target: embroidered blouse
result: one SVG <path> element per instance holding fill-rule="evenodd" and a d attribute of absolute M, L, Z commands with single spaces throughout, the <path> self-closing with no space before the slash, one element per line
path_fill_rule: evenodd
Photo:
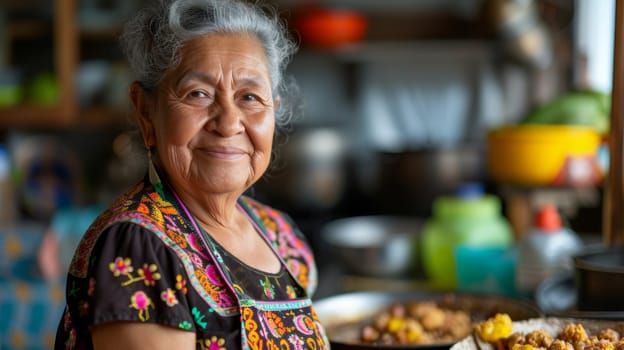
<path fill-rule="evenodd" d="M 311 250 L 304 237 L 285 214 L 245 196 L 239 198 L 238 207 L 243 210 L 280 259 L 283 268 L 275 274 L 260 271 L 240 261 L 199 229 L 194 220 L 172 190 L 165 189 L 164 197 L 154 190 L 149 181 L 144 180 L 132 190 L 118 198 L 91 226 L 78 246 L 69 271 L 66 290 L 67 305 L 57 331 L 55 349 L 93 349 L 90 330 L 95 325 L 117 321 L 156 323 L 196 333 L 196 349 L 329 349 L 329 343 L 311 303 L 310 296 L 316 287 L 316 269 Z"/>

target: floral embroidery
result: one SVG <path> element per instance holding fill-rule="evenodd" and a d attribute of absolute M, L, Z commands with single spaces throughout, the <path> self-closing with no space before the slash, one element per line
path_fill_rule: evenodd
<path fill-rule="evenodd" d="M 73 327 L 69 333 L 69 336 L 67 341 L 66 344 L 66 349 L 74 349 L 76 344 L 76 329 L 74 328 Z"/>
<path fill-rule="evenodd" d="M 167 305 L 171 307 L 176 305 L 178 304 L 178 300 L 176 296 L 175 297 L 175 292 L 169 288 L 166 289 L 166 290 L 161 293 L 161 298 Z"/>
<path fill-rule="evenodd" d="M 274 334 L 275 337 L 281 337 L 286 333 L 290 331 L 294 330 L 294 327 L 285 327 L 284 322 L 278 315 L 273 312 L 265 312 L 264 315 L 270 331 Z"/>
<path fill-rule="evenodd" d="M 118 277 L 121 275 L 129 275 L 132 271 L 133 273 L 133 268 L 131 265 L 131 260 L 130 258 L 126 258 L 124 259 L 120 257 L 117 257 L 114 262 L 113 262 L 109 264 L 109 268 L 113 273 L 114 277 Z"/>
<path fill-rule="evenodd" d="M 206 267 L 205 271 L 206 275 L 209 280 L 209 282 L 217 286 L 224 286 L 224 282 L 221 280 L 221 276 L 217 268 L 212 264 L 211 264 Z"/>
<path fill-rule="evenodd" d="M 225 343 L 225 339 L 216 337 L 217 336 L 213 336 L 209 339 L 204 339 L 203 341 L 199 341 L 200 348 L 203 350 L 225 350 L 226 348 L 224 347 Z"/>
<path fill-rule="evenodd" d="M 76 286 L 76 282 L 72 280 L 71 287 L 68 287 L 67 295 L 72 297 L 76 297 L 81 290 L 80 291 L 80 287 Z"/>
<path fill-rule="evenodd" d="M 145 285 L 148 286 L 154 286 L 156 282 L 155 281 L 160 279 L 161 277 L 160 273 L 156 272 L 158 268 L 155 264 L 148 265 L 144 263 L 142 268 L 138 269 L 138 273 L 144 280 Z"/>
<path fill-rule="evenodd" d="M 184 321 L 179 323 L 178 327 L 185 330 L 190 330 L 192 329 L 192 325 L 191 323 L 187 321 Z"/>
<path fill-rule="evenodd" d="M 189 256 L 195 268 L 201 269 L 203 266 L 202 260 L 198 255 L 193 253 L 189 253 Z"/>
<path fill-rule="evenodd" d="M 275 287 L 271 282 L 268 277 L 269 276 L 265 276 L 265 279 L 259 281 L 261 286 L 263 287 L 264 294 L 270 299 L 274 299 L 275 295 Z"/>
<path fill-rule="evenodd" d="M 301 338 L 301 337 L 295 334 L 291 334 L 288 338 L 288 340 L 291 344 L 295 345 L 295 349 L 303 349 L 303 346 L 304 342 Z"/>
<path fill-rule="evenodd" d="M 144 214 L 149 214 L 149 209 L 144 203 L 140 203 L 138 207 L 137 206 L 137 211 Z"/>
<path fill-rule="evenodd" d="M 148 187 L 139 186 L 132 192 L 127 193 L 113 204 L 120 207 L 115 212 L 107 211 L 91 228 L 79 248 L 79 258 L 75 259 L 70 270 L 73 277 L 88 277 L 85 262 L 92 266 L 94 257 L 91 252 L 100 233 L 107 227 L 118 222 L 128 222 L 137 224 L 156 235 L 177 254 L 186 273 L 179 273 L 162 288 L 148 291 L 148 287 L 160 284 L 165 277 L 163 266 L 121 256 L 97 264 L 110 267 L 111 276 L 121 277 L 118 282 L 125 286 L 131 285 L 144 291 L 129 291 L 129 304 L 121 307 L 137 309 L 139 319 L 152 321 L 156 309 L 161 310 L 164 305 L 180 307 L 180 295 L 187 295 L 192 287 L 207 304 L 195 304 L 192 296 L 189 307 L 193 318 L 178 323 L 179 329 L 194 330 L 198 335 L 197 349 L 222 350 L 235 345 L 229 344 L 229 338 L 219 334 L 214 336 L 206 330 L 213 320 L 238 312 L 236 294 L 232 292 L 209 256 L 176 208 Z M 307 307 L 297 306 L 289 310 L 273 311 L 255 309 L 254 304 L 242 305 L 240 318 L 243 322 L 242 346 L 252 349 L 256 347 L 278 349 L 291 349 L 312 348 L 320 350 L 329 348 L 321 327 L 310 328 L 313 317 L 307 320 L 303 316 L 310 317 Z M 315 287 L 317 275 L 309 249 L 305 246 L 301 236 L 282 214 L 249 198 L 243 197 L 240 204 L 251 210 L 250 215 L 266 225 L 263 231 L 270 243 L 286 262 L 286 266 L 301 286 L 310 290 Z M 73 278 L 68 287 L 68 296 L 75 296 L 74 302 L 88 299 L 95 286 L 95 280 L 85 281 L 75 285 Z M 258 290 L 273 299 L 277 298 L 276 292 L 281 288 L 275 279 L 262 277 L 254 280 Z M 298 285 L 283 285 L 287 296 L 295 300 L 300 290 Z M 71 323 L 68 319 L 65 340 L 76 342 L 76 331 L 71 329 Z M 85 318 L 67 312 L 66 317 L 78 323 Z M 85 303 L 76 305 L 78 312 L 89 305 Z M 82 334 L 78 337 L 79 345 L 83 344 Z M 273 337 L 274 331 L 279 336 Z"/>
<path fill-rule="evenodd" d="M 286 288 L 286 291 L 288 298 L 293 299 L 294 299 L 297 297 L 297 293 L 295 289 L 292 285 L 288 285 Z"/>
<path fill-rule="evenodd" d="M 198 324 L 201 328 L 206 329 L 207 325 L 206 321 L 204 320 L 205 316 L 206 315 L 201 314 L 197 308 L 198 307 L 193 307 L 192 312 L 196 324 Z"/>
<path fill-rule="evenodd" d="M 89 284 L 87 294 L 89 296 L 93 296 L 95 289 L 96 282 L 95 278 L 91 277 L 89 280 Z"/>
<path fill-rule="evenodd" d="M 134 277 L 131 273 L 135 270 L 131 265 L 131 259 L 129 258 L 122 259 L 121 257 L 117 257 L 114 262 L 110 263 L 109 268 L 115 277 L 119 277 L 121 275 L 127 276 L 127 280 L 122 283 L 123 287 L 142 280 L 146 286 L 154 286 L 157 280 L 160 280 L 161 276 L 159 272 L 157 272 L 158 268 L 156 264 L 143 264 L 143 266 L 137 270 L 138 276 Z"/>
<path fill-rule="evenodd" d="M 149 307 L 155 308 L 152 301 L 143 291 L 139 291 L 134 293 L 131 297 L 131 304 L 128 306 L 137 310 L 138 310 L 138 316 L 141 321 L 145 321 L 149 319 Z"/>
<path fill-rule="evenodd" d="M 89 308 L 89 304 L 87 301 L 83 300 L 81 301 L 80 301 L 78 306 L 80 315 L 82 315 L 83 316 L 88 314 Z"/>
<path fill-rule="evenodd" d="M 70 329 L 71 325 L 71 320 L 68 306 L 65 307 L 65 312 L 63 316 L 63 326 L 66 331 Z"/>
<path fill-rule="evenodd" d="M 176 277 L 176 281 L 175 288 L 180 291 L 184 294 L 187 294 L 188 290 L 186 286 L 186 281 L 183 277 L 182 275 L 178 274 Z"/>

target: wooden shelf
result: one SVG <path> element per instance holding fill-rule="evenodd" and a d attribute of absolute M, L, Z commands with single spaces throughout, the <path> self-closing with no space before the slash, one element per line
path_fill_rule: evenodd
<path fill-rule="evenodd" d="M 59 105 L 53 106 L 20 105 L 10 107 L 0 108 L 0 129 L 22 128 L 43 129 L 57 129 L 76 126 L 93 127 L 121 127 L 131 124 L 133 119 L 132 111 L 128 110 L 123 110 L 106 106 L 92 106 L 72 111 Z"/>
<path fill-rule="evenodd" d="M 30 40 L 43 37 L 50 35 L 51 24 L 47 24 L 39 21 L 33 20 L 19 20 L 10 23 L 8 29 L 8 36 L 13 40 Z"/>
<path fill-rule="evenodd" d="M 37 128 L 60 128 L 69 126 L 76 121 L 78 109 L 76 99 L 74 76 L 78 59 L 78 49 L 79 45 L 75 22 L 76 0 L 54 0 L 54 14 L 52 22 L 29 20 L 18 20 L 11 23 L 10 28 L 11 40 L 27 40 L 50 37 L 53 42 L 54 50 L 53 56 L 54 66 L 54 74 L 58 82 L 60 94 L 58 104 L 51 106 L 43 106 L 23 104 L 4 108 L 0 108 L 0 128 L 20 128 L 24 127 Z M 15 63 L 19 68 L 19 61 Z"/>
<path fill-rule="evenodd" d="M 117 40 L 122 31 L 122 25 L 115 25 L 110 27 L 100 28 L 79 28 L 79 35 L 81 40 L 96 41 L 108 41 Z"/>
<path fill-rule="evenodd" d="M 62 128 L 70 125 L 73 120 L 73 112 L 69 109 L 60 104 L 53 106 L 18 105 L 0 109 L 0 128 Z"/>
<path fill-rule="evenodd" d="M 133 112 L 129 110 L 125 110 L 104 106 L 92 106 L 80 110 L 79 113 L 80 116 L 77 122 L 78 125 L 89 127 L 121 127 L 129 125 L 133 122 Z"/>

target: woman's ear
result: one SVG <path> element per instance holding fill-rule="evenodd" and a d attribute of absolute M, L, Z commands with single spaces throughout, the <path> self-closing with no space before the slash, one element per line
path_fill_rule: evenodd
<path fill-rule="evenodd" d="M 155 145 L 155 137 L 152 117 L 150 114 L 151 110 L 149 104 L 150 99 L 143 87 L 137 82 L 133 82 L 130 87 L 129 96 L 132 102 L 146 148 L 149 148 Z"/>

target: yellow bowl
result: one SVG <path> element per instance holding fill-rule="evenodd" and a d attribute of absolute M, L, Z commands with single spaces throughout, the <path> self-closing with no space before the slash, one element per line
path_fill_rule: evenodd
<path fill-rule="evenodd" d="M 597 158 L 598 151 L 601 143 L 601 136 L 599 132 L 592 128 L 580 126 L 519 124 L 501 127 L 490 131 L 487 136 L 487 161 L 488 173 L 492 180 L 497 182 L 531 186 L 595 184 L 601 181 L 602 175 L 599 169 Z"/>

